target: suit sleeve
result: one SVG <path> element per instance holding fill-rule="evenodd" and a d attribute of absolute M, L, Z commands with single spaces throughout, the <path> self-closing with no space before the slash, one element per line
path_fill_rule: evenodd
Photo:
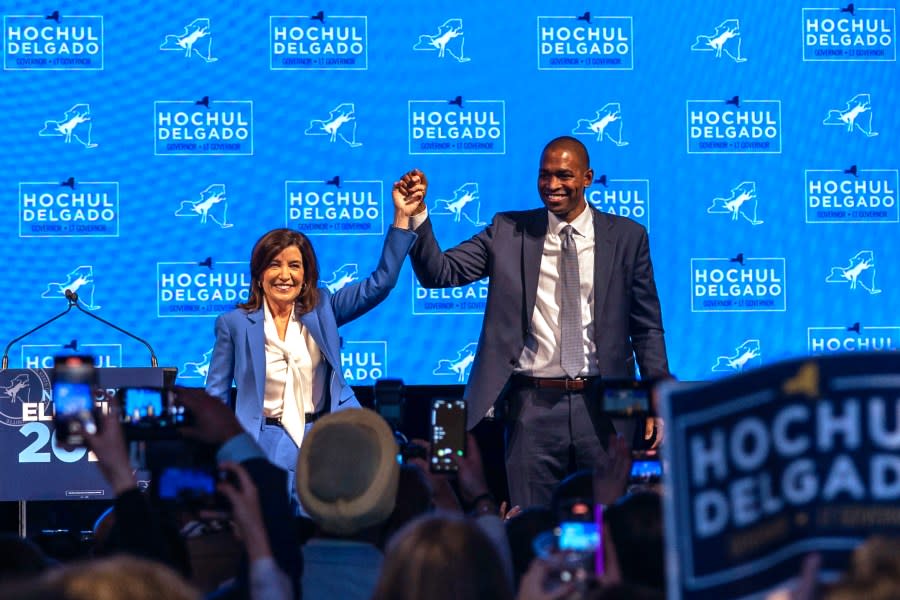
<path fill-rule="evenodd" d="M 650 254 L 649 242 L 646 230 L 642 229 L 635 256 L 632 286 L 632 300 L 629 326 L 630 336 L 642 378 L 656 378 L 668 376 L 669 372 L 665 343 L 660 302 L 658 296 Z"/>
<path fill-rule="evenodd" d="M 226 404 L 230 403 L 231 388 L 234 380 L 235 350 L 234 339 L 227 321 L 227 317 L 224 313 L 215 320 L 215 335 L 216 339 L 206 380 L 206 392 L 220 399 Z"/>
<path fill-rule="evenodd" d="M 389 227 L 377 268 L 365 279 L 340 289 L 331 296 L 331 304 L 338 327 L 361 316 L 382 302 L 396 285 L 403 262 L 417 236 L 412 231 Z"/>
<path fill-rule="evenodd" d="M 480 233 L 450 249 L 442 251 L 434 235 L 431 219 L 427 218 L 416 230 L 418 237 L 410 252 L 411 262 L 415 273 L 421 285 L 427 288 L 445 288 L 462 286 L 482 279 L 488 276 L 490 267 L 490 255 L 489 250 L 496 222 L 496 216 L 494 223 Z"/>

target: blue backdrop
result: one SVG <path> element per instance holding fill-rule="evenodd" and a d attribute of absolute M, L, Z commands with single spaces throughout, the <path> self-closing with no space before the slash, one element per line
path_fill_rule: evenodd
<path fill-rule="evenodd" d="M 597 176 L 588 198 L 601 209 L 631 216 L 648 227 L 673 371 L 682 379 L 708 379 L 790 356 L 865 348 L 896 349 L 900 343 L 900 268 L 895 260 L 898 222 L 898 80 L 894 1 L 816 2 L 695 1 L 442 3 L 433 1 L 347 2 L 322 4 L 199 0 L 189 3 L 125 0 L 118 2 L 60 2 L 55 13 L 39 2 L 5 2 L 0 144 L 2 258 L 9 286 L 0 299 L 0 340 L 8 340 L 65 308 L 64 289 L 74 289 L 90 311 L 150 340 L 163 365 L 178 366 L 181 383 L 201 386 L 213 343 L 213 319 L 246 294 L 247 262 L 253 241 L 270 228 L 288 225 L 313 236 L 324 283 L 335 289 L 372 271 L 391 217 L 390 186 L 406 169 L 421 167 L 430 178 L 428 206 L 445 247 L 473 235 L 499 210 L 539 206 L 536 178 L 540 149 L 552 137 L 574 133 L 587 144 Z M 462 383 L 479 332 L 486 285 L 445 292 L 421 290 L 407 264 L 396 289 L 380 307 L 342 329 L 346 378 L 357 385 L 388 375 L 416 384 Z M 150 362 L 143 346 L 75 311 L 11 348 L 10 366 L 35 367 L 66 346 L 94 352 L 103 366 L 137 366 Z"/>

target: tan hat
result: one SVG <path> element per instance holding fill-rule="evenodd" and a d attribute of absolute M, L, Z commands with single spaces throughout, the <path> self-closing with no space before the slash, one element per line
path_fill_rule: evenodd
<path fill-rule="evenodd" d="M 300 449 L 296 471 L 296 486 L 300 502 L 313 521 L 326 532 L 338 535 L 349 535 L 387 520 L 395 505 L 399 477 L 398 448 L 389 425 L 382 417 L 370 409 L 352 408 L 328 414 L 317 420 L 305 437 Z"/>

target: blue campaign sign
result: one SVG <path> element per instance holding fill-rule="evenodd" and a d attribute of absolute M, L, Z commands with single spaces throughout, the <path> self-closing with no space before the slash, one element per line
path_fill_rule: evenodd
<path fill-rule="evenodd" d="M 53 370 L 42 365 L 48 361 L 35 359 L 35 367 L 0 370 L 0 470 L 5 474 L 0 483 L 0 501 L 39 500 L 112 499 L 111 491 L 97 466 L 97 457 L 83 447 L 69 449 L 58 446 L 54 422 Z M 121 368 L 117 365 L 112 365 L 99 354 L 95 354 L 98 382 L 95 400 L 96 411 L 104 414 L 108 409 L 107 392 L 115 393 L 121 388 L 131 386 L 163 387 L 172 383 L 176 374 L 174 370 L 163 368 Z M 98 348 L 82 348 L 83 351 L 97 352 Z"/>
<path fill-rule="evenodd" d="M 58 446 L 54 422 L 53 370 L 43 366 L 46 360 L 35 360 L 35 367 L 0 370 L 0 470 L 5 474 L 0 483 L 0 501 L 97 499 L 112 500 L 112 492 L 97 466 L 97 457 L 83 447 L 69 449 Z M 115 394 L 122 388 L 144 386 L 158 388 L 172 384 L 176 375 L 173 369 L 159 368 L 121 368 L 117 365 L 112 365 L 97 352 L 99 348 L 82 348 L 87 352 L 94 352 L 98 381 L 95 400 L 96 412 L 105 413 L 109 408 L 107 393 Z"/>
<path fill-rule="evenodd" d="M 427 209 L 441 247 L 448 248 L 481 232 L 497 212 L 541 207 L 536 185 L 541 149 L 552 137 L 571 135 L 586 144 L 594 171 L 586 202 L 597 210 L 634 220 L 648 230 L 672 373 L 684 380 L 711 380 L 782 359 L 853 350 L 897 350 L 900 327 L 900 261 L 896 261 L 900 159 L 895 0 L 764 2 L 749 0 L 676 2 L 625 0 L 582 4 L 503 0 L 449 4 L 435 0 L 346 1 L 330 7 L 272 1 L 196 0 L 188 5 L 162 0 L 79 0 L 77 8 L 50 9 L 25 1 L 3 3 L 0 152 L 2 260 L 7 288 L 0 295 L 0 344 L 66 308 L 65 289 L 76 292 L 85 309 L 149 340 L 162 364 L 178 367 L 180 384 L 203 385 L 214 340 L 213 319 L 248 297 L 250 248 L 268 230 L 288 226 L 309 235 L 319 260 L 320 285 L 334 291 L 372 273 L 393 215 L 391 187 L 403 173 L 418 167 L 428 175 Z M 406 265 L 396 286 L 381 305 L 341 329 L 345 370 L 359 386 L 385 376 L 423 385 L 465 383 L 480 331 L 489 283 L 484 279 L 456 289 L 424 289 Z M 10 352 L 10 367 L 30 368 L 65 346 L 96 349 L 113 367 L 149 364 L 143 345 L 75 312 L 30 336 Z"/>
<path fill-rule="evenodd" d="M 661 385 L 659 393 L 667 433 L 664 448 L 666 542 L 670 598 L 703 599 L 747 597 L 769 590 L 799 574 L 801 561 L 807 553 L 820 552 L 825 572 L 844 569 L 848 555 L 864 539 L 876 533 L 889 536 L 900 533 L 900 374 L 900 354 L 869 352 L 784 361 L 711 383 L 693 384 L 671 382 Z"/>

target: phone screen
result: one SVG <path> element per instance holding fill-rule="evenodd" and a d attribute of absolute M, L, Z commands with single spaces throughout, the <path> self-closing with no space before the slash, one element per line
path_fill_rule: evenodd
<path fill-rule="evenodd" d="M 164 415 L 163 390 L 156 388 L 124 388 L 119 391 L 123 396 L 123 402 L 122 421 L 126 423 L 134 423 L 157 419 Z"/>
<path fill-rule="evenodd" d="M 459 470 L 452 457 L 464 457 L 466 453 L 466 403 L 462 400 L 454 400 L 436 399 L 432 401 L 431 422 L 431 445 L 430 468 L 432 472 L 451 472 Z"/>
<path fill-rule="evenodd" d="M 613 385 L 608 385 L 604 388 L 603 405 L 604 412 L 623 416 L 630 416 L 636 413 L 650 413 L 649 389 L 640 386 L 638 381 L 632 385 L 623 384 L 619 386 Z"/>
<path fill-rule="evenodd" d="M 211 470 L 195 467 L 166 467 L 160 474 L 158 482 L 158 493 L 160 498 L 166 500 L 178 500 L 211 495 L 215 492 L 216 477 Z"/>
<path fill-rule="evenodd" d="M 174 390 L 148 387 L 119 388 L 119 395 L 123 408 L 120 420 L 125 428 L 128 438 L 133 440 L 148 439 L 163 439 L 176 438 L 180 435 L 175 428 L 190 423 L 189 414 L 184 406 L 177 402 Z"/>
<path fill-rule="evenodd" d="M 599 544 L 600 536 L 597 523 L 593 521 L 574 521 L 560 523 L 560 535 L 558 541 L 558 546 L 560 550 L 577 552 L 594 552 Z"/>
<path fill-rule="evenodd" d="M 92 357 L 88 356 L 69 355 L 54 357 L 54 366 L 52 390 L 52 396 L 54 407 L 54 420 L 57 440 L 62 443 L 73 445 L 80 445 L 84 443 L 86 434 L 96 433 L 97 429 L 95 413 L 94 385 L 96 381 L 96 374 Z"/>
<path fill-rule="evenodd" d="M 629 479 L 629 483 L 655 483 L 660 481 L 662 476 L 662 467 L 659 460 L 636 460 L 632 461 L 632 466 Z"/>
<path fill-rule="evenodd" d="M 157 496 L 163 501 L 175 504 L 193 510 L 207 509 L 226 510 L 230 508 L 228 501 L 222 494 L 215 490 L 221 474 L 215 466 L 169 466 L 163 468 L 155 478 L 154 484 Z"/>

